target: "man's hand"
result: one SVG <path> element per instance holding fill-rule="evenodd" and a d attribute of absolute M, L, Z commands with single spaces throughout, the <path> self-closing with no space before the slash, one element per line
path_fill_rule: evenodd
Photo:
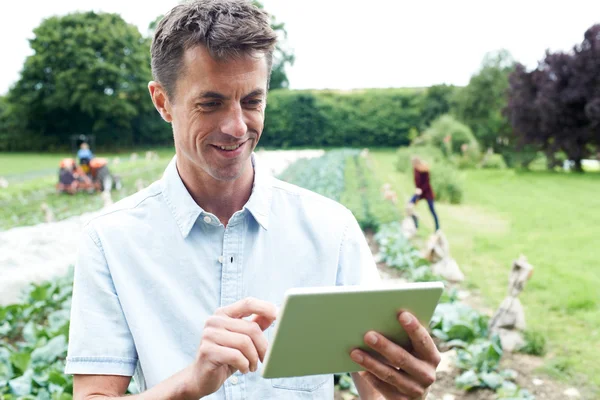
<path fill-rule="evenodd" d="M 422 193 L 422 189 L 418 188 L 416 188 L 415 193 L 416 195 L 420 196 Z"/>
<path fill-rule="evenodd" d="M 399 316 L 399 320 L 411 340 L 412 348 L 410 352 L 390 341 L 381 334 L 371 331 L 365 335 L 365 343 L 382 356 L 386 361 L 385 363 L 377 360 L 362 350 L 356 349 L 351 352 L 352 359 L 367 370 L 358 374 L 370 383 L 386 400 L 413 400 L 422 399 L 431 385 L 436 381 L 436 369 L 440 361 L 440 355 L 431 337 L 427 331 L 414 316 L 407 312 L 402 312 Z"/>
<path fill-rule="evenodd" d="M 247 298 L 219 309 L 206 321 L 201 341 L 195 361 L 190 369 L 190 386 L 193 397 L 197 399 L 215 392 L 219 389 L 226 379 L 238 370 L 244 373 L 253 372 L 257 370 L 259 360 L 263 362 L 268 345 L 264 332 L 276 318 L 276 308 L 273 304 L 252 298 Z M 251 320 L 241 319 L 249 316 L 253 316 Z"/>

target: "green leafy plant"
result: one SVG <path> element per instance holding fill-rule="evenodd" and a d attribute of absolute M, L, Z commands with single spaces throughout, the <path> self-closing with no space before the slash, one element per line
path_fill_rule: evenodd
<path fill-rule="evenodd" d="M 503 385 L 497 391 L 497 400 L 535 400 L 535 396 L 532 395 L 527 389 L 519 388 L 515 383 L 508 381 L 504 381 Z"/>
<path fill-rule="evenodd" d="M 26 400 L 31 399 L 54 400 L 71 400 L 73 389 L 72 376 L 63 374 L 67 349 L 67 342 L 69 335 L 69 325 L 73 280 L 73 267 L 66 276 L 38 284 L 31 285 L 25 292 L 21 303 L 0 307 L 0 390 L 0 400 Z M 132 380 L 127 393 L 137 393 L 137 388 Z"/>
<path fill-rule="evenodd" d="M 341 149 L 326 152 L 323 156 L 317 158 L 297 160 L 282 172 L 279 177 L 280 179 L 318 193 L 334 200 L 339 201 L 344 190 L 344 173 L 347 158 L 358 154 L 360 151 L 353 149 Z"/>
<path fill-rule="evenodd" d="M 67 345 L 72 287 L 72 272 L 65 277 L 53 281 L 31 286 L 25 294 L 23 303 L 0 307 L 0 319 L 3 323 L 3 334 L 0 338 L 0 398 L 5 399 L 25 399 L 29 398 L 59 400 L 72 399 L 72 378 L 63 374 Z"/>
<path fill-rule="evenodd" d="M 434 336 L 453 345 L 465 347 L 470 343 L 479 338 L 486 338 L 488 334 L 488 322 L 489 318 L 479 313 L 463 303 L 457 302 L 452 303 L 442 303 L 438 305 L 435 311 L 430 324 L 431 329 Z"/>
<path fill-rule="evenodd" d="M 337 385 L 340 390 L 347 390 L 352 394 L 356 396 L 360 395 L 359 394 L 358 391 L 350 374 L 349 373 L 345 373 L 343 374 L 336 374 L 335 377 L 336 382 L 337 380 Z"/>
<path fill-rule="evenodd" d="M 519 352 L 532 355 L 539 356 L 544 356 L 546 353 L 546 338 L 540 332 L 527 330 L 524 334 L 525 345 L 519 349 Z"/>
<path fill-rule="evenodd" d="M 423 259 L 419 250 L 414 247 L 406 237 L 402 234 L 401 225 L 397 222 L 393 222 L 382 226 L 373 239 L 378 243 L 380 252 L 381 258 L 388 266 L 405 271 L 412 271 L 419 267 L 426 265 L 427 261 Z"/>
<path fill-rule="evenodd" d="M 464 348 L 457 351 L 457 366 L 464 372 L 456 378 L 455 382 L 458 388 L 465 390 L 470 390 L 474 388 L 488 388 L 493 390 L 497 390 L 502 387 L 507 380 L 511 380 L 516 378 L 516 372 L 512 370 L 507 370 L 499 371 L 499 365 L 503 352 L 499 338 L 496 334 L 491 340 L 485 339 L 478 339 Z"/>

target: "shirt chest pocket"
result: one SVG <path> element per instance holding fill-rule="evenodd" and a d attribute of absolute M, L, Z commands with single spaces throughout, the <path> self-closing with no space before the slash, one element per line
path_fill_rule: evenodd
<path fill-rule="evenodd" d="M 298 377 L 276 378 L 269 380 L 273 388 L 293 391 L 312 392 L 320 389 L 328 383 L 333 381 L 333 375 L 329 374 L 324 374 L 322 375 L 314 375 Z M 271 342 L 274 329 L 273 325 L 266 330 L 268 341 Z M 297 350 L 301 352 L 301 349 Z"/>

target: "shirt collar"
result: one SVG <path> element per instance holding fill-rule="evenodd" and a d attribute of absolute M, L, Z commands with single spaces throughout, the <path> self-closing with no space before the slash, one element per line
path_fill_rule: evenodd
<path fill-rule="evenodd" d="M 184 238 L 188 236 L 197 219 L 202 215 L 208 213 L 199 206 L 190 195 L 182 181 L 176 166 L 176 156 L 174 156 L 167 167 L 162 178 L 163 193 L 167 204 Z M 254 171 L 254 178 L 251 196 L 243 209 L 247 209 L 262 228 L 268 229 L 269 217 L 272 195 L 272 177 L 264 170 L 259 165 L 253 152 L 251 158 Z"/>

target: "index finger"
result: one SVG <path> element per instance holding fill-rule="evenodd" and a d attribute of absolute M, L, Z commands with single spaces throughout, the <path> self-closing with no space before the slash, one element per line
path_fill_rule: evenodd
<path fill-rule="evenodd" d="M 437 367 L 440 361 L 440 356 L 437 348 L 432 338 L 426 328 L 413 315 L 405 311 L 399 315 L 399 321 L 407 333 L 413 347 L 413 351 L 416 357 L 424 361 L 428 362 Z"/>
<path fill-rule="evenodd" d="M 232 304 L 221 308 L 217 310 L 216 314 L 219 314 L 238 319 L 254 315 L 254 322 L 258 323 L 262 330 L 264 330 L 276 319 L 277 313 L 275 305 L 269 302 L 250 297 L 248 297 Z"/>

